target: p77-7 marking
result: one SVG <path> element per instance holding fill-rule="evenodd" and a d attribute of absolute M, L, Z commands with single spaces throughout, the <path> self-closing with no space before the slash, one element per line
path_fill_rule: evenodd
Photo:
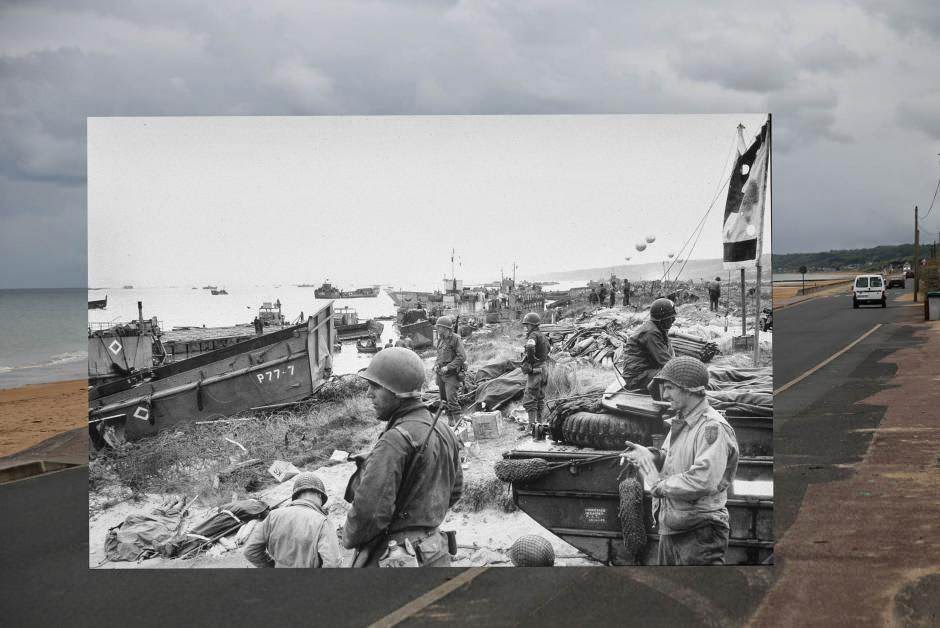
<path fill-rule="evenodd" d="M 286 376 L 292 376 L 294 373 L 294 365 L 287 365 L 284 370 L 277 368 L 262 373 L 258 373 L 255 375 L 259 382 L 260 383 L 264 383 L 266 377 L 268 382 L 281 378 L 282 371 Z"/>

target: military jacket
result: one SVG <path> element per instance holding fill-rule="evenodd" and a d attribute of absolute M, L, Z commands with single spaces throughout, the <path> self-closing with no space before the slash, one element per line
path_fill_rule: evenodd
<path fill-rule="evenodd" d="M 460 370 L 465 365 L 467 356 L 462 342 L 457 333 L 451 333 L 448 338 L 439 338 L 437 345 L 437 357 L 436 366 L 445 374 L 453 374 Z"/>
<path fill-rule="evenodd" d="M 395 532 L 410 528 L 435 528 L 442 522 L 449 507 L 461 498 L 463 480 L 456 437 L 445 421 L 438 421 L 425 451 L 414 470 L 414 480 L 408 495 L 402 495 L 404 507 L 393 522 L 396 503 L 410 460 L 420 448 L 431 426 L 432 417 L 420 401 L 413 401 L 396 411 L 363 464 L 357 485 L 353 487 L 353 501 L 344 527 L 343 544 L 348 548 L 361 547 L 384 531 Z"/>
<path fill-rule="evenodd" d="M 684 532 L 713 521 L 729 527 L 729 517 L 726 505 L 728 488 L 732 482 L 738 466 L 739 450 L 734 430 L 726 420 L 703 399 L 684 419 L 676 418 L 669 420 L 671 429 L 663 444 L 662 451 L 665 457 L 662 466 L 660 480 L 652 489 L 654 517 L 657 517 L 659 534 L 672 534 Z M 685 423 L 676 435 L 674 424 Z"/>
<path fill-rule="evenodd" d="M 675 355 L 669 336 L 656 326 L 655 322 L 650 320 L 645 322 L 624 344 L 622 361 L 623 367 L 622 372 L 629 385 L 634 381 L 642 378 L 645 372 L 652 369 L 660 369 Z"/>
<path fill-rule="evenodd" d="M 542 366 L 548 357 L 550 348 L 550 343 L 546 336 L 539 330 L 534 329 L 527 334 L 525 346 L 525 353 L 523 361 L 535 368 Z"/>

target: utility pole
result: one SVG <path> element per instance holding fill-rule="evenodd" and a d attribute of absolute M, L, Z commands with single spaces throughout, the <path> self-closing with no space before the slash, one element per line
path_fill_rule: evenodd
<path fill-rule="evenodd" d="M 913 265 L 914 269 L 914 289 L 913 300 L 917 303 L 919 288 L 919 279 L 920 275 L 919 268 L 920 265 L 919 242 L 918 208 L 915 204 L 914 213 L 914 261 Z"/>

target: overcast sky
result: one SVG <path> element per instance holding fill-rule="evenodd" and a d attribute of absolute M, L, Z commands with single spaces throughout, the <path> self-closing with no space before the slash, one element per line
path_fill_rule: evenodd
<path fill-rule="evenodd" d="M 737 150 L 737 125 L 744 124 L 746 144 L 759 132 L 766 115 L 727 115 L 227 117 L 90 118 L 88 129 L 89 282 L 91 286 L 204 284 L 250 285 L 323 281 L 327 277 L 341 284 L 432 285 L 451 273 L 450 252 L 455 248 L 457 277 L 473 282 L 494 281 L 517 261 L 520 276 L 581 268 L 662 261 L 672 254 L 699 259 L 721 257 L 724 187 Z"/>
<path fill-rule="evenodd" d="M 91 2 L 7 2 L 0 11 L 0 287 L 79 286 L 86 284 L 86 167 L 85 122 L 86 116 L 601 113 L 774 112 L 775 252 L 811 251 L 911 241 L 913 204 L 929 205 L 940 171 L 940 3 L 889 1 L 787 3 L 788 9 L 745 2 L 712 4 L 649 3 L 625 10 L 623 2 L 442 2 L 247 2 L 239 3 L 163 2 Z M 928 235 L 940 229 L 940 211 L 933 211 L 923 228 Z"/>

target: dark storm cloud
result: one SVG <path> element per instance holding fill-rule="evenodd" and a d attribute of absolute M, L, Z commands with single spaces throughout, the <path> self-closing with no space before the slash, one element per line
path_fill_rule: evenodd
<path fill-rule="evenodd" d="M 131 115 L 633 113 L 772 111 L 775 115 L 775 171 L 780 185 L 798 184 L 792 172 L 823 171 L 822 161 L 854 164 L 880 158 L 890 141 L 864 139 L 869 130 L 891 124 L 922 137 L 938 138 L 937 99 L 922 88 L 928 75 L 915 66 L 909 78 L 898 68 L 916 61 L 892 33 L 940 33 L 940 3 L 867 2 L 863 11 L 838 3 L 807 3 L 799 14 L 745 3 L 685 7 L 570 1 L 489 3 L 424 0 L 401 2 L 340 2 L 196 3 L 171 0 L 156 10 L 150 1 L 7 2 L 0 10 L 0 210 L 3 254 L 24 261 L 22 272 L 0 276 L 0 286 L 83 282 L 62 269 L 84 268 L 85 178 L 85 119 L 89 116 Z M 848 241 L 865 230 L 827 219 L 833 206 L 848 207 L 881 196 L 877 176 L 854 181 L 860 192 L 834 187 L 824 207 L 818 195 L 785 195 L 778 186 L 779 211 L 799 219 L 798 230 L 778 221 L 781 251 L 824 247 L 832 231 Z M 899 189 L 912 188 L 923 176 L 903 155 L 893 161 L 908 165 L 896 178 Z M 903 236 L 901 229 L 883 236 L 889 241 Z M 867 110 L 882 102 L 889 113 Z"/>

